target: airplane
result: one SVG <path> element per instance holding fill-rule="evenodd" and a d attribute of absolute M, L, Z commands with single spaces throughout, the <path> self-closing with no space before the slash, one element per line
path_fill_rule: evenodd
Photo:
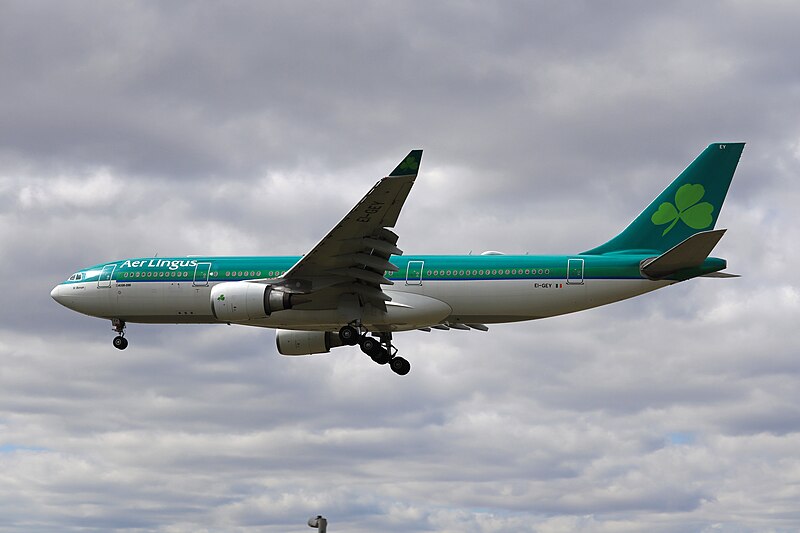
<path fill-rule="evenodd" d="M 727 230 L 714 228 L 745 143 L 712 143 L 616 237 L 584 252 L 562 255 L 505 255 L 495 251 L 477 255 L 403 255 L 393 229 L 418 174 L 423 150 L 412 150 L 388 176 L 381 179 L 317 245 L 303 256 L 258 256 L 228 257 L 206 256 L 130 258 L 96 264 L 79 270 L 52 289 L 51 298 L 71 310 L 110 321 L 116 334 L 112 344 L 121 351 L 129 345 L 125 333 L 126 323 L 200 323 L 235 324 L 275 329 L 278 353 L 289 356 L 328 353 L 332 348 L 357 345 L 378 364 L 387 365 L 398 375 L 408 374 L 410 365 L 393 344 L 393 333 L 415 330 L 489 330 L 487 325 L 539 319 L 589 309 L 636 296 L 697 277 L 737 277 L 723 272 L 727 260 L 708 256 Z"/>

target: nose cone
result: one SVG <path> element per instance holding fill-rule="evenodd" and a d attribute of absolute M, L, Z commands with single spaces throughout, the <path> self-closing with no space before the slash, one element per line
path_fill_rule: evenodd
<path fill-rule="evenodd" d="M 98 302 L 95 300 L 94 295 L 88 292 L 85 285 L 69 283 L 63 283 L 56 286 L 52 289 L 50 294 L 53 299 L 61 305 L 71 310 L 92 316 L 96 312 L 103 311 L 102 307 L 98 307 Z"/>
<path fill-rule="evenodd" d="M 51 296 L 54 300 L 62 305 L 65 305 L 64 300 L 64 298 L 61 293 L 61 285 L 56 285 L 52 290 L 50 294 Z"/>

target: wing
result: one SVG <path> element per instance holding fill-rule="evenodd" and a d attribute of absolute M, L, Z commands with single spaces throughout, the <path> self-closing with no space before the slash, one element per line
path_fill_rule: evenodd
<path fill-rule="evenodd" d="M 389 262 L 390 255 L 401 255 L 402 251 L 396 246 L 398 236 L 389 229 L 395 226 L 403 205 L 416 179 L 423 150 L 413 150 L 406 157 L 388 176 L 380 180 L 332 230 L 309 252 L 284 274 L 280 283 L 286 290 L 307 295 L 303 298 L 307 308 L 329 308 L 336 307 L 342 296 L 348 294 L 362 306 L 368 303 L 383 311 L 387 310 L 384 302 L 392 300 L 382 291 L 382 286 L 394 284 L 383 275 L 388 271 L 399 270 Z"/>

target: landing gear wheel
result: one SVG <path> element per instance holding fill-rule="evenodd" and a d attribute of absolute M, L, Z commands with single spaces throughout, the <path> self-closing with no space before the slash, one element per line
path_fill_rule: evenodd
<path fill-rule="evenodd" d="M 113 340 L 113 346 L 120 350 L 124 350 L 128 345 L 128 341 L 124 337 L 126 325 L 125 321 L 117 318 L 111 318 L 112 326 L 112 330 L 119 334 Z"/>
<path fill-rule="evenodd" d="M 118 336 L 113 339 L 113 343 L 114 347 L 120 350 L 123 350 L 127 348 L 128 344 L 128 340 L 123 337 L 122 335 Z"/>
<path fill-rule="evenodd" d="M 339 337 L 343 344 L 353 346 L 358 344 L 359 339 L 360 335 L 357 329 L 351 326 L 345 326 L 340 329 L 339 333 Z"/>
<path fill-rule="evenodd" d="M 371 356 L 372 360 L 376 363 L 380 365 L 385 365 L 391 360 L 391 356 L 389 352 L 385 349 L 381 348 L 379 353 L 375 355 Z"/>
<path fill-rule="evenodd" d="M 363 337 L 360 342 L 361 350 L 366 354 L 372 357 L 374 357 L 379 354 L 382 349 L 380 343 L 377 339 L 370 337 Z"/>
<path fill-rule="evenodd" d="M 405 359 L 401 357 L 393 357 L 389 363 L 392 370 L 397 374 L 402 376 L 407 374 L 410 370 L 410 363 Z"/>

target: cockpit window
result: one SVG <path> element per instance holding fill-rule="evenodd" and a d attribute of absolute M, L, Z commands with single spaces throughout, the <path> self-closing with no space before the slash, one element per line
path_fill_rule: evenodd
<path fill-rule="evenodd" d="M 72 281 L 81 281 L 83 278 L 83 273 L 75 273 L 77 274 L 74 274 L 67 280 Z"/>

